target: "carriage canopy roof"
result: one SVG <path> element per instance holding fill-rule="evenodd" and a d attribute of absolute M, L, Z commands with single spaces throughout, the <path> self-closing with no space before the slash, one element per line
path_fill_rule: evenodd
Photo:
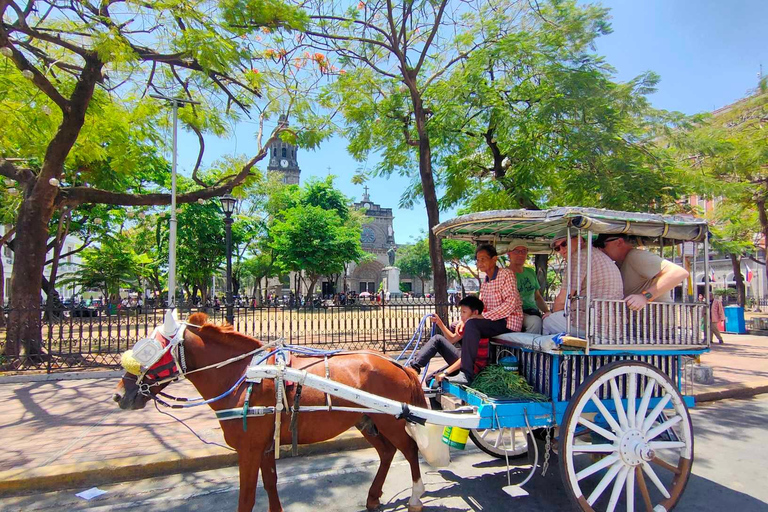
<path fill-rule="evenodd" d="M 435 226 L 433 230 L 437 237 L 465 240 L 477 243 L 492 243 L 503 251 L 520 242 L 525 243 L 531 252 L 548 252 L 552 241 L 565 235 L 568 227 L 591 230 L 593 234 L 624 234 L 646 238 L 651 244 L 663 240 L 665 244 L 689 241 L 699 242 L 705 239 L 708 229 L 706 220 L 690 216 L 664 215 L 575 207 L 562 207 L 546 210 L 499 210 L 463 215 Z"/>

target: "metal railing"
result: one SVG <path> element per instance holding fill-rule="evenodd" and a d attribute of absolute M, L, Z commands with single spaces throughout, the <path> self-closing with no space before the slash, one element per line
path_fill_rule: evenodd
<path fill-rule="evenodd" d="M 702 347 L 708 344 L 706 337 L 706 320 L 708 316 L 708 305 L 704 303 L 651 302 L 640 311 L 631 311 L 623 300 L 592 299 L 589 311 L 590 317 L 588 339 L 589 345 L 669 345 Z"/>
<path fill-rule="evenodd" d="M 283 338 L 286 343 L 332 349 L 371 349 L 389 352 L 401 350 L 412 337 L 424 315 L 440 310 L 446 311 L 449 321 L 459 320 L 458 306 L 446 304 L 436 304 L 430 299 L 400 299 L 387 302 L 365 301 L 343 306 L 305 306 L 292 308 L 280 306 L 240 306 L 234 308 L 234 327 L 238 331 L 264 341 Z M 29 340 L 8 340 L 8 322 L 15 318 L 9 309 L 5 311 L 6 328 L 0 329 L 0 371 L 44 370 L 49 372 L 94 367 L 118 367 L 121 353 L 129 349 L 139 340 L 149 335 L 156 326 L 162 324 L 166 308 L 145 308 L 111 310 L 107 308 L 89 309 L 80 308 L 50 312 L 42 308 L 26 312 L 26 322 L 36 322 L 39 327 L 40 338 Z M 212 322 L 224 323 L 226 311 L 225 306 L 208 308 L 180 305 L 178 309 L 180 319 L 186 319 L 194 312 L 205 312 Z"/>

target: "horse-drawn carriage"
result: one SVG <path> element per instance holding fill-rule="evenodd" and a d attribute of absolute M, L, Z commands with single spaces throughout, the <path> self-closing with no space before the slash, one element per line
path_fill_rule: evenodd
<path fill-rule="evenodd" d="M 274 475 L 275 445 L 314 442 L 338 434 L 355 423 L 377 450 L 383 462 L 368 495 L 367 507 L 377 507 L 383 481 L 396 448 L 410 461 L 414 485 L 409 509 L 420 510 L 423 490 L 416 455 L 416 442 L 406 435 L 405 424 L 434 424 L 472 429 L 472 438 L 483 450 L 498 457 L 515 457 L 531 447 L 538 454 L 537 436 L 547 440 L 542 458 L 548 461 L 550 450 L 557 452 L 563 484 L 577 510 L 669 510 L 677 504 L 690 474 L 693 457 L 693 432 L 688 411 L 694 400 L 683 392 L 685 361 L 708 350 L 708 304 L 690 301 L 684 287 L 681 302 L 653 302 L 640 311 L 631 311 L 623 301 L 593 298 L 590 286 L 592 244 L 586 243 L 586 287 L 570 280 L 570 265 L 581 265 L 581 245 L 576 249 L 577 261 L 564 261 L 568 331 L 555 337 L 512 332 L 492 340 L 498 357 L 510 352 L 519 360 L 519 373 L 547 400 L 531 401 L 491 397 L 445 381 L 434 397 L 454 410 L 429 409 L 416 375 L 376 354 L 324 353 L 305 347 L 263 346 L 225 328 L 203 323 L 205 319 L 193 316 L 180 326 L 171 317 L 153 338 L 135 345 L 135 377 L 125 374 L 117 399 L 125 409 L 140 407 L 150 398 L 162 400 L 161 389 L 171 381 L 187 376 L 216 411 L 228 443 L 240 452 L 241 486 L 239 511 L 252 508 L 257 474 L 261 467 L 272 510 L 280 510 Z M 645 244 L 673 257 L 681 244 L 696 273 L 699 244 L 703 245 L 704 277 L 708 277 L 707 223 L 699 219 L 576 208 L 562 208 L 545 211 L 498 211 L 462 216 L 434 227 L 436 236 L 495 244 L 501 252 L 521 240 L 534 252 L 549 253 L 552 239 L 566 237 L 579 236 L 590 240 L 596 234 L 625 234 L 642 238 Z M 289 362 L 288 352 L 300 356 Z"/>

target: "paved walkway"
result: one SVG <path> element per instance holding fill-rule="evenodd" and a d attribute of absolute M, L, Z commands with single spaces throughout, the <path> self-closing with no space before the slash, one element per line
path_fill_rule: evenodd
<path fill-rule="evenodd" d="M 113 377 L 35 382 L 11 382 L 0 377 L 0 439 L 3 445 L 3 455 L 0 459 L 0 493 L 22 490 L 71 487 L 89 487 L 101 480 L 147 477 L 148 467 L 156 474 L 234 464 L 236 457 L 229 449 L 215 445 L 224 443 L 219 425 L 208 407 L 171 411 L 210 445 L 203 442 L 178 421 L 148 405 L 143 411 L 121 411 L 111 399 L 117 379 Z M 696 384 L 693 390 L 698 399 L 710 400 L 768 392 L 768 337 L 726 335 L 724 345 L 712 345 L 712 352 L 702 357 L 702 362 L 714 368 L 715 384 L 708 386 Z M 309 449 L 316 451 L 348 449 L 362 445 L 364 441 L 356 432 L 350 431 L 324 446 Z M 195 396 L 195 391 L 187 381 L 173 386 L 173 393 L 179 396 Z"/>

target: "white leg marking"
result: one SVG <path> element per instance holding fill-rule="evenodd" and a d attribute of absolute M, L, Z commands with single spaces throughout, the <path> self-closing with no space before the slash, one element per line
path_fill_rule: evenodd
<path fill-rule="evenodd" d="M 422 505 L 420 498 L 425 491 L 425 487 L 420 477 L 420 479 L 413 483 L 412 491 L 412 495 L 409 501 L 409 507 L 421 507 Z"/>

